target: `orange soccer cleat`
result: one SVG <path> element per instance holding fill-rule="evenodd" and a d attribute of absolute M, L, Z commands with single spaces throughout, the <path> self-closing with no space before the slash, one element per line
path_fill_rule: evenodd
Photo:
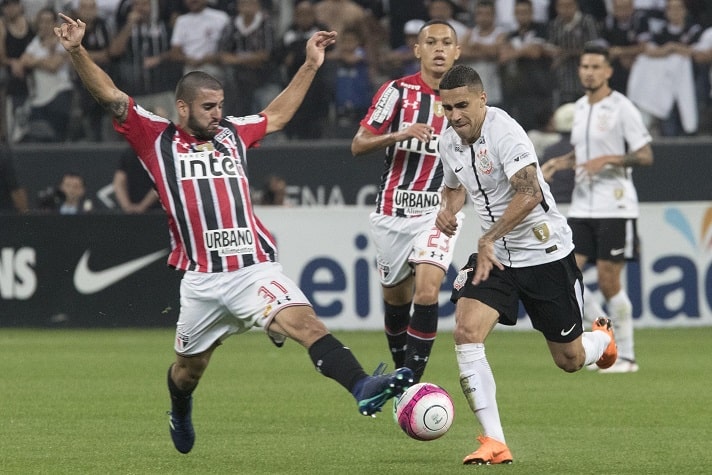
<path fill-rule="evenodd" d="M 611 367 L 616 362 L 617 356 L 617 347 L 614 336 L 612 325 L 610 319 L 603 317 L 599 317 L 592 323 L 592 331 L 602 331 L 606 333 L 610 336 L 610 342 L 600 358 L 596 363 L 599 368 L 604 369 Z"/>
<path fill-rule="evenodd" d="M 482 445 L 474 452 L 465 457 L 462 464 L 490 465 L 491 464 L 512 464 L 512 458 L 511 452 L 505 444 L 490 437 L 480 436 L 477 439 Z"/>

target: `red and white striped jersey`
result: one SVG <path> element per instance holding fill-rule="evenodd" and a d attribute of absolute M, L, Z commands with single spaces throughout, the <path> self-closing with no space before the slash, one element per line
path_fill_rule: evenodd
<path fill-rule="evenodd" d="M 233 271 L 256 263 L 276 260 L 276 245 L 272 236 L 254 214 L 247 175 L 246 151 L 266 135 L 267 118 L 260 115 L 239 118 L 227 117 L 221 120 L 218 132 L 211 141 L 201 141 L 188 134 L 169 121 L 147 112 L 130 99 L 128 116 L 123 124 L 114 123 L 115 129 L 127 139 L 153 181 L 163 207 L 167 211 L 172 250 L 167 263 L 176 269 L 203 272 L 220 272 Z"/>
<path fill-rule="evenodd" d="M 423 81 L 420 73 L 390 81 L 382 85 L 374 97 L 368 112 L 359 124 L 375 134 L 380 135 L 404 129 L 414 123 L 428 123 L 435 130 L 430 142 L 424 143 L 416 139 L 405 140 L 387 148 L 386 152 L 385 169 L 382 175 L 377 198 L 377 212 L 385 215 L 400 216 L 415 216 L 435 212 L 439 209 L 443 172 L 438 153 L 438 142 L 442 133 L 448 126 L 438 93 L 431 88 Z"/>

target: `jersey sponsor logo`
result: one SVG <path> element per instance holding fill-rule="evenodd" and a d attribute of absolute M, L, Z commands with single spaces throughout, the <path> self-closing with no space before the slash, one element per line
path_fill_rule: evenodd
<path fill-rule="evenodd" d="M 610 255 L 612 256 L 616 256 L 621 255 L 625 252 L 624 248 L 620 248 L 618 249 L 611 249 L 610 251 Z"/>
<path fill-rule="evenodd" d="M 79 293 L 87 295 L 99 292 L 122 280 L 166 255 L 169 251 L 165 249 L 98 271 L 92 270 L 89 266 L 90 250 L 86 250 L 80 259 L 75 269 L 73 278 L 75 287 Z"/>
<path fill-rule="evenodd" d="M 203 179 L 212 178 L 235 177 L 240 176 L 240 168 L 233 157 L 211 150 L 206 150 L 187 153 L 178 153 L 180 176 L 181 180 Z"/>
<path fill-rule="evenodd" d="M 405 108 L 418 109 L 420 105 L 420 101 L 411 101 L 407 99 L 406 99 L 402 101 L 402 107 Z"/>
<path fill-rule="evenodd" d="M 393 110 L 399 97 L 399 91 L 390 85 L 383 93 L 378 100 L 375 106 L 373 116 L 372 114 L 371 122 L 382 123 L 387 119 Z"/>
<path fill-rule="evenodd" d="M 440 204 L 440 194 L 436 192 L 413 191 L 401 190 L 395 190 L 393 202 L 395 208 L 403 209 L 403 212 L 407 215 L 420 215 L 437 210 Z"/>
<path fill-rule="evenodd" d="M 415 138 L 410 138 L 397 143 L 396 146 L 397 149 L 420 154 L 429 154 L 433 155 L 438 154 L 438 146 L 440 138 L 440 134 L 433 134 L 430 141 L 425 143 Z M 409 127 L 411 123 L 405 122 L 401 124 L 400 129 L 403 130 Z"/>
<path fill-rule="evenodd" d="M 520 160 L 524 160 L 529 157 L 530 153 L 529 152 L 525 152 L 521 154 L 516 156 L 514 159 L 515 162 L 519 162 Z"/>
<path fill-rule="evenodd" d="M 456 167 L 454 170 L 455 173 L 459 173 L 461 170 L 462 172 L 463 166 L 458 166 L 460 167 Z"/>
<path fill-rule="evenodd" d="M 492 173 L 494 166 L 489 158 L 487 148 L 482 147 L 477 149 L 476 156 L 476 165 L 479 172 L 483 174 L 488 175 Z"/>
<path fill-rule="evenodd" d="M 539 241 L 544 242 L 548 241 L 551 235 L 549 226 L 547 222 L 542 222 L 534 225 L 532 229 L 533 234 Z"/>
<path fill-rule="evenodd" d="M 204 241 L 206 248 L 210 251 L 218 252 L 219 256 L 225 256 L 243 254 L 252 254 L 255 250 L 255 242 L 253 234 L 249 228 L 227 228 L 223 229 L 208 230 L 204 234 Z"/>
<path fill-rule="evenodd" d="M 400 85 L 405 88 L 413 90 L 418 91 L 422 88 L 421 87 L 420 85 L 405 83 L 401 83 Z"/>

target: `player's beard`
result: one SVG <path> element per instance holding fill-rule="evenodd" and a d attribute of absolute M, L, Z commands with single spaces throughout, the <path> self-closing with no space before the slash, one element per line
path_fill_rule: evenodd
<path fill-rule="evenodd" d="M 217 128 L 211 131 L 207 128 L 200 125 L 192 114 L 191 114 L 188 119 L 187 127 L 192 131 L 194 137 L 200 140 L 207 141 L 213 139 L 216 134 Z"/>

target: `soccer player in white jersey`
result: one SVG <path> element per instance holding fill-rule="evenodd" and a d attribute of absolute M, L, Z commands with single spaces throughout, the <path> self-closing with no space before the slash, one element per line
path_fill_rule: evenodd
<path fill-rule="evenodd" d="M 617 352 L 609 319 L 602 318 L 594 322 L 594 331 L 584 333 L 582 319 L 583 277 L 575 262 L 570 228 L 560 212 L 542 175 L 534 148 L 522 127 L 502 109 L 487 106 L 482 80 L 474 69 L 459 64 L 445 74 L 440 83 L 441 100 L 450 126 L 441 137 L 439 148 L 444 168 L 443 202 L 436 223 L 443 232 L 451 236 L 459 226 L 456 216 L 469 195 L 480 218 L 482 230 L 477 247 L 453 284 L 452 300 L 456 303 L 456 323 L 454 335 L 462 389 L 483 430 L 479 448 L 464 459 L 464 464 L 488 464 L 511 463 L 512 455 L 506 443 L 497 405 L 495 381 L 485 353 L 485 340 L 497 323 L 512 325 L 516 323 L 520 299 L 530 317 L 533 327 L 543 334 L 556 365 L 567 372 L 574 372 L 591 363 L 608 368 L 615 362 Z"/>
<path fill-rule="evenodd" d="M 253 327 L 262 327 L 279 347 L 288 336 L 304 346 L 318 371 L 339 383 L 354 396 L 360 414 L 372 415 L 379 411 L 387 400 L 403 391 L 412 381 L 412 372 L 405 367 L 388 374 L 367 375 L 350 350 L 339 342 L 316 316 L 309 301 L 276 261 L 275 241 L 253 212 L 248 179 L 246 150 L 268 134 L 282 129 L 298 108 L 324 59 L 324 49 L 335 42 L 336 32 L 316 32 L 307 43 L 306 60 L 285 90 L 258 115 L 239 118 L 222 116 L 224 96 L 222 84 L 205 72 L 190 72 L 181 79 L 176 87 L 177 124 L 149 113 L 135 103 L 133 99 L 116 87 L 110 77 L 93 62 L 81 44 L 86 25 L 61 14 L 64 23 L 55 31 L 86 88 L 114 117 L 114 126 L 129 142 L 153 181 L 168 219 L 172 248 L 168 261 L 169 265 L 184 272 L 180 290 L 180 311 L 174 343 L 176 359 L 169 369 L 167 381 L 170 395 L 169 429 L 175 448 L 182 453 L 190 452 L 196 439 L 192 421 L 193 393 L 215 350 L 229 335 L 243 333 Z"/>
<path fill-rule="evenodd" d="M 384 326 L 388 344 L 395 366 L 412 368 L 416 383 L 423 375 L 437 332 L 440 288 L 453 256 L 457 235 L 446 236 L 435 227 L 435 217 L 439 207 L 443 173 L 437 149 L 438 140 L 447 125 L 438 93 L 438 81 L 460 55 L 456 31 L 445 21 L 433 20 L 421 26 L 414 52 L 420 63 L 420 71 L 415 74 L 386 82 L 379 89 L 352 142 L 352 153 L 356 156 L 386 149 L 385 169 L 381 178 L 375 211 L 370 216 L 370 229 L 375 246 L 384 302 Z"/>
<path fill-rule="evenodd" d="M 633 306 L 621 282 L 621 276 L 626 260 L 637 260 L 639 251 L 636 224 L 639 212 L 637 194 L 632 177 L 632 166 L 650 166 L 653 162 L 652 139 L 637 108 L 622 94 L 611 89 L 608 82 L 613 72 L 607 48 L 596 43 L 586 44 L 580 59 L 579 75 L 586 94 L 576 102 L 571 138 L 574 150 L 566 155 L 547 161 L 542 169 L 548 181 L 557 170 L 576 168 L 575 183 L 568 215 L 576 250 L 576 261 L 581 270 L 590 262 L 596 265 L 599 289 L 606 301 L 608 313 L 614 325 L 619 355 L 615 365 L 607 369 L 598 369 L 603 373 L 617 373 L 634 372 L 638 370 L 634 349 Z M 584 313 L 589 319 L 605 315 L 594 294 L 586 290 Z"/>

